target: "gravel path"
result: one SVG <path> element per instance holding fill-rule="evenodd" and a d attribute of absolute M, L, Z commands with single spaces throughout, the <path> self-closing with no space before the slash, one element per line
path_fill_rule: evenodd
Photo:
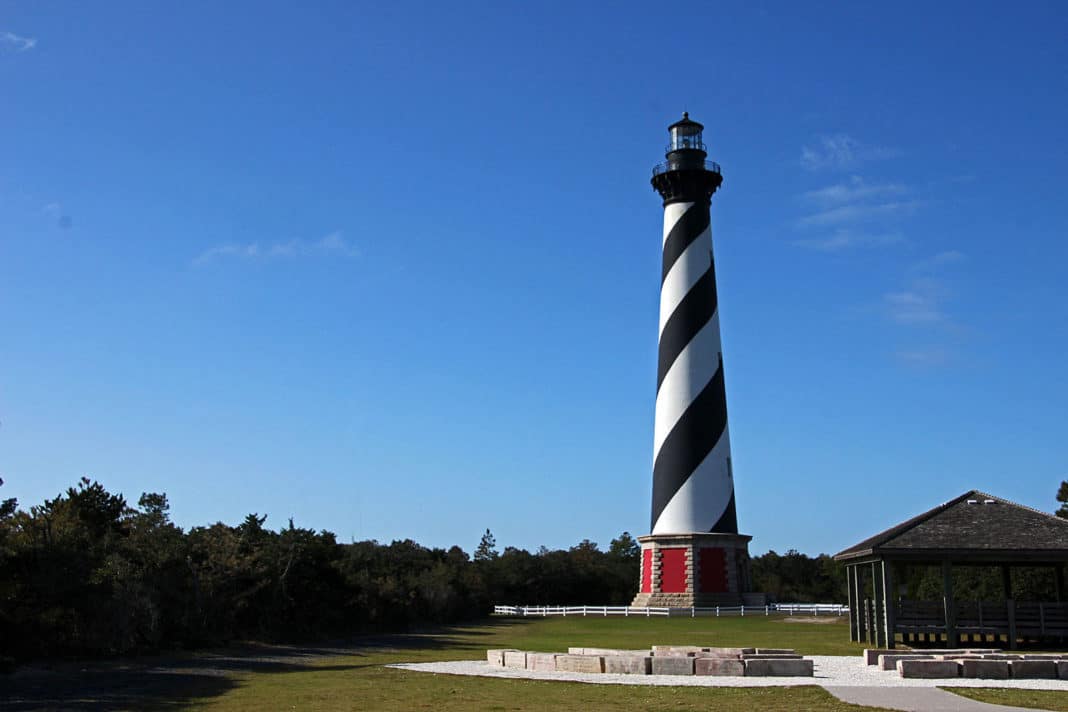
<path fill-rule="evenodd" d="M 900 678 L 896 671 L 883 671 L 874 666 L 866 666 L 858 656 L 805 656 L 814 661 L 815 677 L 734 677 L 635 675 L 530 671 L 520 669 L 491 667 L 484 661 L 462 661 L 397 664 L 388 667 L 425 672 L 492 677 L 566 681 L 602 684 L 745 687 L 819 685 L 826 687 L 891 688 L 934 688 L 939 686 L 1011 688 L 1068 691 L 1068 680 L 986 680 L 962 678 L 932 680 Z"/>
<path fill-rule="evenodd" d="M 837 687 L 826 686 L 825 689 L 839 699 L 852 704 L 874 707 L 888 707 L 906 712 L 1035 712 L 1034 708 L 1023 708 L 983 703 L 935 688 L 903 687 Z"/>

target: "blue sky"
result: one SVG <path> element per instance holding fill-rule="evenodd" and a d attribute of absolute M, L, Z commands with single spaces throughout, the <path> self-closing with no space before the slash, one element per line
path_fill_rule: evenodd
<path fill-rule="evenodd" d="M 135 501 L 142 491 L 166 491 L 178 524 L 236 523 L 251 511 L 355 539 L 405 539 L 472 550 L 488 526 L 500 545 L 561 547 L 649 530 L 661 205 L 647 180 L 682 109 L 706 125 L 705 139 L 726 177 L 712 208 L 739 522 L 754 551 L 831 552 L 973 487 L 1047 510 L 1068 470 L 1068 208 L 1063 194 L 1068 178 L 1068 8 L 1060 3 L 699 3 L 671 8 L 647 3 L 216 3 L 2 3 L 0 7 L 0 433 L 0 495 L 35 505 L 88 474 Z"/>

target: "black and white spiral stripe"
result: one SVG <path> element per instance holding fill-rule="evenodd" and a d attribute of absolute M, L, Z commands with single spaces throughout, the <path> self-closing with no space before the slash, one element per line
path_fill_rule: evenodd
<path fill-rule="evenodd" d="M 694 202 L 674 202 L 664 207 L 663 265 L 660 310 L 659 349 L 654 443 L 653 534 L 700 532 L 737 533 L 717 303 L 717 298 L 708 199 Z"/>

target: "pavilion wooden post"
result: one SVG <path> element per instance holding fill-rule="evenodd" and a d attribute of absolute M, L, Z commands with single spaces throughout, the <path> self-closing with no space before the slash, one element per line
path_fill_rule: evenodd
<path fill-rule="evenodd" d="M 883 613 L 885 600 L 884 593 L 884 586 L 881 562 L 872 562 L 871 567 L 873 590 L 873 625 L 875 637 L 875 645 L 879 648 L 885 648 L 887 644 Z"/>
<path fill-rule="evenodd" d="M 946 635 L 946 644 L 948 648 L 958 648 L 959 642 L 956 627 L 956 608 L 953 595 L 952 562 L 945 559 L 942 564 L 944 602 L 944 612 Z"/>
<path fill-rule="evenodd" d="M 882 571 L 884 610 L 885 647 L 892 650 L 895 646 L 895 616 L 896 598 L 893 565 L 884 559 L 881 563 Z"/>
<path fill-rule="evenodd" d="M 846 566 L 847 582 L 847 595 L 849 610 L 850 642 L 860 642 L 859 612 L 860 607 L 857 593 L 857 589 L 856 582 L 857 574 L 855 566 Z"/>
<path fill-rule="evenodd" d="M 863 568 L 855 565 L 854 570 L 855 597 L 858 605 L 858 640 L 865 643 L 868 639 L 870 627 L 867 614 L 867 601 L 865 597 L 865 593 L 863 575 Z"/>
<path fill-rule="evenodd" d="M 1017 637 L 1015 605 L 1013 596 L 1011 570 L 1009 564 L 1003 564 L 1001 568 L 1002 570 L 1002 577 L 1003 589 L 1007 611 L 1008 632 L 1007 639 L 1008 647 L 1011 651 L 1017 648 Z"/>

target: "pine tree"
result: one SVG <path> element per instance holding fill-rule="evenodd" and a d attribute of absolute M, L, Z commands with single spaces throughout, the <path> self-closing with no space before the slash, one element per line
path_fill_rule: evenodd
<path fill-rule="evenodd" d="M 473 557 L 475 561 L 486 561 L 496 559 L 499 555 L 496 549 L 496 541 L 489 528 L 487 528 L 481 539 Z"/>

